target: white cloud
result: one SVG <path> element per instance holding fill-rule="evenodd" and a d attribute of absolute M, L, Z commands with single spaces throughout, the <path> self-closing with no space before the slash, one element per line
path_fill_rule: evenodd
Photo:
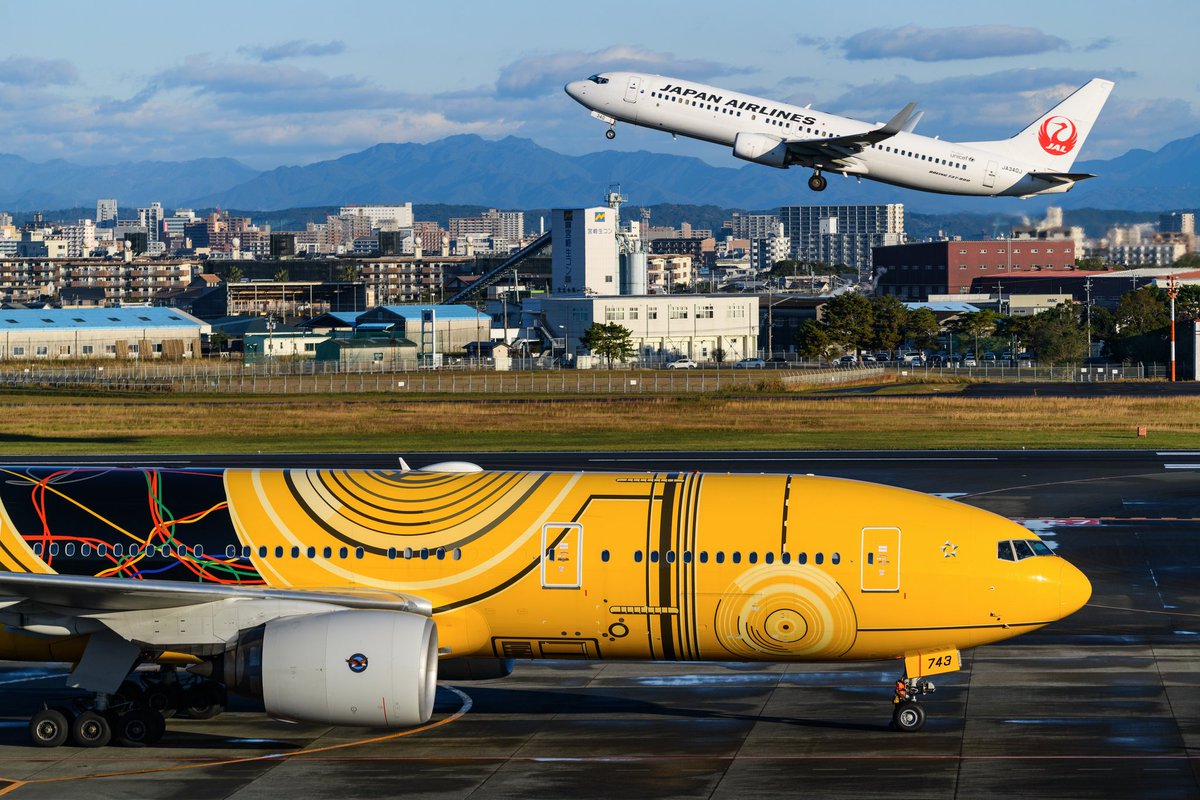
<path fill-rule="evenodd" d="M 1031 28 L 1002 25 L 986 25 L 940 28 L 925 28 L 910 25 L 892 29 L 878 28 L 864 31 L 845 39 L 842 43 L 846 58 L 852 60 L 899 58 L 928 62 L 1031 55 L 1069 48 L 1066 40 Z"/>

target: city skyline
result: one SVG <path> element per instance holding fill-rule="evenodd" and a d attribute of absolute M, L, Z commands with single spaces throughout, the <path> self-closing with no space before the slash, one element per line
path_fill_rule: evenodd
<path fill-rule="evenodd" d="M 615 143 L 561 90 L 564 82 L 608 69 L 630 68 L 685 77 L 866 120 L 885 119 L 911 99 L 926 113 L 919 131 L 955 141 L 1010 135 L 1094 74 L 1115 80 L 1118 85 L 1082 156 L 1108 159 L 1136 147 L 1151 149 L 1200 131 L 1200 89 L 1189 39 L 1200 20 L 1195 8 L 1151 0 L 1134 15 L 1115 3 L 1045 5 L 1018 1 L 998 12 L 936 2 L 917 15 L 874 0 L 859 5 L 853 18 L 793 22 L 781 11 L 776 20 L 731 19 L 728 6 L 695 2 L 685 16 L 671 3 L 565 11 L 523 1 L 468 10 L 365 2 L 340 17 L 317 3 L 209 4 L 202 13 L 167 5 L 151 15 L 101 14 L 81 4 L 65 3 L 66 22 L 55 21 L 54 37 L 31 35 L 48 22 L 44 9 L 0 2 L 0 24 L 13 35 L 0 64 L 1 151 L 37 162 L 58 158 L 85 164 L 230 156 L 258 170 L 330 159 L 383 142 L 427 142 L 458 133 L 526 137 L 560 153 L 579 154 L 613 148 L 693 155 L 723 166 L 734 160 L 711 147 L 623 125 Z"/>

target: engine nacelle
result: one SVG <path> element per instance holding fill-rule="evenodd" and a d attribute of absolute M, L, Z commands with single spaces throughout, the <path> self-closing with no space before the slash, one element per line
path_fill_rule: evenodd
<path fill-rule="evenodd" d="M 757 163 L 783 169 L 787 169 L 787 146 L 780 138 L 762 133 L 747 133 L 743 132 L 736 135 L 733 152 L 736 157 Z"/>
<path fill-rule="evenodd" d="M 431 717 L 436 690 L 438 651 L 437 628 L 431 619 L 410 613 L 378 610 L 343 610 L 277 619 L 240 634 L 234 646 L 225 653 L 219 676 L 233 691 L 262 699 L 268 715 L 292 721 L 391 728 L 423 723 Z"/>

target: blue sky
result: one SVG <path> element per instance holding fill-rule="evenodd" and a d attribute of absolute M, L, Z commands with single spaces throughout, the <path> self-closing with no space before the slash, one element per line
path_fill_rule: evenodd
<path fill-rule="evenodd" d="M 1170 140 L 1200 133 L 1200 4 L 1147 0 L 1134 4 L 1111 2 L 900 3 L 863 0 L 840 7 L 829 3 L 536 3 L 532 2 L 460 3 L 258 1 L 189 3 L 37 3 L 0 0 L 0 150 L 38 162 L 56 158 L 91 164 L 229 156 L 261 169 L 333 158 L 382 142 L 429 141 L 458 133 L 526 137 L 559 152 L 578 154 L 615 147 L 700 156 L 716 164 L 733 160 L 719 148 L 624 126 L 613 143 L 603 139 L 603 126 L 562 92 L 563 83 L 605 69 L 631 68 L 684 77 L 871 121 L 885 120 L 912 99 L 926 112 L 918 132 L 958 140 L 1003 138 L 1014 133 L 1093 75 L 1115 79 L 1117 87 L 1083 152 L 1083 159 L 1114 157 L 1134 147 L 1156 149 Z"/>

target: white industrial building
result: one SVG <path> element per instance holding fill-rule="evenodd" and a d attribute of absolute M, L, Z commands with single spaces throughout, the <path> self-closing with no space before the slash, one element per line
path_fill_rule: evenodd
<path fill-rule="evenodd" d="M 610 191 L 608 206 L 577 209 L 555 209 L 552 213 L 552 266 L 551 297 L 529 298 L 522 307 L 525 328 L 537 332 L 570 361 L 587 352 L 579 340 L 593 323 L 616 323 L 629 330 L 639 361 L 667 361 L 686 356 L 701 361 L 723 360 L 729 363 L 756 354 L 759 322 L 758 297 L 742 295 L 646 294 L 650 276 L 656 276 L 667 291 L 692 265 L 665 256 L 653 271 L 637 222 L 621 230 L 619 216 L 620 194 Z"/>
<path fill-rule="evenodd" d="M 700 361 L 714 361 L 719 350 L 725 363 L 756 355 L 759 330 L 759 301 L 756 295 L 663 294 L 659 295 L 623 295 L 531 298 L 525 302 L 524 311 L 541 317 L 557 348 L 562 348 L 569 360 L 587 352 L 579 340 L 593 323 L 616 323 L 629 330 L 638 358 L 644 361 L 666 361 L 687 357 Z"/>
<path fill-rule="evenodd" d="M 127 307 L 121 308 L 18 309 L 0 311 L 0 360 L 49 359 L 127 359 L 185 358 L 200 356 L 202 338 L 211 332 L 209 324 L 180 310 L 171 308 Z"/>

